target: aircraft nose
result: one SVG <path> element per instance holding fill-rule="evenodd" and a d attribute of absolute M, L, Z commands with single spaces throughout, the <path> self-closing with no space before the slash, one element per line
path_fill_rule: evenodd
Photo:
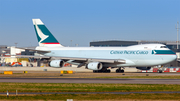
<path fill-rule="evenodd" d="M 171 53 L 173 53 L 171 56 L 172 61 L 176 60 L 177 58 L 177 57 L 176 53 L 171 50 Z"/>
<path fill-rule="evenodd" d="M 177 59 L 177 55 L 173 55 L 172 57 L 172 61 L 176 60 Z"/>
<path fill-rule="evenodd" d="M 177 59 L 177 55 L 175 55 L 175 59 Z"/>

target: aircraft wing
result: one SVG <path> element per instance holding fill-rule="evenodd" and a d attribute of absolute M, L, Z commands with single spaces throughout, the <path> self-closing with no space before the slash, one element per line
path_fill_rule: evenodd
<path fill-rule="evenodd" d="M 26 55 L 13 55 L 16 57 L 23 57 L 38 58 L 47 58 L 51 59 L 49 58 L 59 59 L 66 60 L 64 61 L 72 60 L 72 62 L 84 63 L 85 62 L 95 62 L 110 63 L 122 63 L 123 64 L 127 62 L 123 59 L 101 59 L 95 58 L 97 59 L 93 58 L 95 59 L 91 58 L 85 58 L 71 57 L 61 57 L 51 56 L 53 57 L 49 56 L 40 56 Z"/>
<path fill-rule="evenodd" d="M 72 57 L 65 57 L 51 56 L 46 56 L 42 55 L 38 56 L 30 55 L 13 55 L 16 57 L 22 57 L 37 58 L 45 58 L 49 59 L 47 58 L 51 59 L 49 58 L 61 59 L 65 61 L 72 60 L 72 62 L 82 63 L 95 62 L 110 63 L 122 63 L 123 64 L 127 62 L 123 59 L 107 59 L 93 58 L 86 58 Z M 50 53 L 51 51 L 36 50 L 35 49 L 23 48 L 16 47 L 16 48 L 21 49 L 32 51 L 42 54 L 41 53 L 45 54 L 43 53 Z"/>
<path fill-rule="evenodd" d="M 52 56 L 46 56 L 42 55 L 38 56 L 30 55 L 14 55 L 14 57 L 20 57 L 35 58 L 41 58 L 52 59 L 52 58 L 57 60 L 60 59 L 66 62 L 69 61 L 77 63 L 80 63 L 85 64 L 90 62 L 94 62 L 109 63 L 109 64 L 114 63 L 125 64 L 126 62 L 126 60 L 122 59 L 108 59 L 94 58 L 86 58 L 72 57 L 66 57 Z M 36 50 L 35 49 L 23 48 L 16 47 L 16 48 L 21 49 L 32 51 L 42 54 L 52 52 L 50 51 Z"/>

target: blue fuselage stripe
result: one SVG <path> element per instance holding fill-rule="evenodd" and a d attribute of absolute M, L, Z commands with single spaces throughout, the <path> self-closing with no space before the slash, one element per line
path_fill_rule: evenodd
<path fill-rule="evenodd" d="M 169 50 L 154 50 L 153 49 L 152 54 L 163 54 L 161 55 L 166 54 L 175 54 L 173 51 Z"/>

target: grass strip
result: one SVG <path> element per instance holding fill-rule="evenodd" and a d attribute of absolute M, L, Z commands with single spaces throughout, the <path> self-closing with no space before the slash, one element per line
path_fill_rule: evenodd
<path fill-rule="evenodd" d="M 67 83 L 0 83 L 0 92 L 6 92 L 7 90 L 10 92 L 16 92 L 14 91 L 18 90 L 18 92 L 134 92 L 159 91 L 180 91 L 180 85 L 176 84 L 85 84 Z"/>
<path fill-rule="evenodd" d="M 17 97 L 15 96 L 10 96 L 7 98 L 6 96 L 2 95 L 0 95 L 0 99 L 3 100 L 30 100 L 28 101 L 33 100 L 51 100 L 66 101 L 68 99 L 79 100 L 77 101 L 83 100 L 87 100 L 85 101 L 92 100 L 90 101 L 95 100 L 101 100 L 110 101 L 117 100 L 115 101 L 124 100 L 122 101 L 129 100 L 134 100 L 132 101 L 139 100 L 176 100 L 180 99 L 180 94 L 173 93 L 175 94 L 55 94 L 39 95 L 22 95 Z"/>

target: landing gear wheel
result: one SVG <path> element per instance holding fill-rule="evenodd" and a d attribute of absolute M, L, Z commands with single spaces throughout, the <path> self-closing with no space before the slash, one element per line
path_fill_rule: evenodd
<path fill-rule="evenodd" d="M 116 69 L 116 73 L 119 73 L 119 69 Z"/>
<path fill-rule="evenodd" d="M 121 73 L 124 73 L 124 70 L 121 70 Z"/>
<path fill-rule="evenodd" d="M 117 73 L 124 73 L 124 70 L 117 69 L 116 72 Z"/>

